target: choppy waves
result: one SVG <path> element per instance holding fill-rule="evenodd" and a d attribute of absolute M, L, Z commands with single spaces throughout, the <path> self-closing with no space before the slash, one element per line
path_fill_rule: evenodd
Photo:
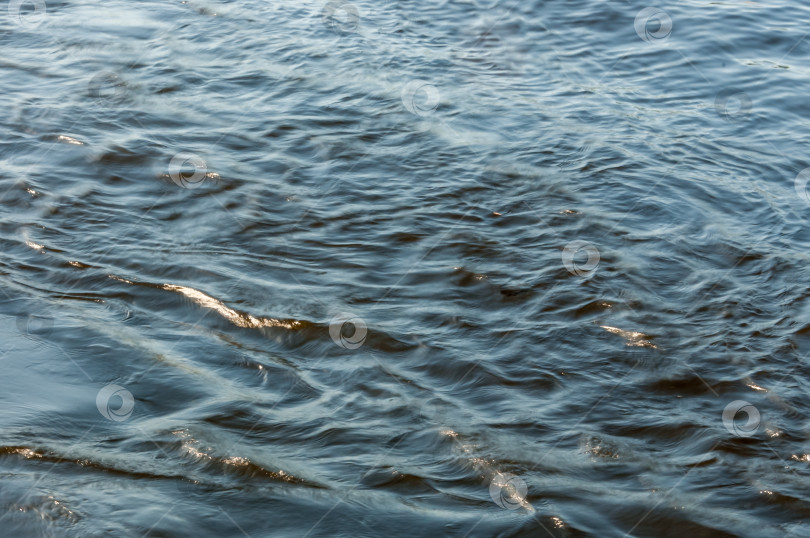
<path fill-rule="evenodd" d="M 682 536 L 807 536 L 807 345 L 808 171 L 806 7 L 784 0 L 772 5 L 688 2 L 672 7 L 589 1 L 506 3 L 496 1 L 366 2 L 46 2 L 11 6 L 0 18 L 3 114 L 0 118 L 0 328 L 2 380 L 0 528 L 16 536 Z"/>

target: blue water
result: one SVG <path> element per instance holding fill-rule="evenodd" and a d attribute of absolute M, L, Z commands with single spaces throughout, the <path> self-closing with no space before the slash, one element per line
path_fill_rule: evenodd
<path fill-rule="evenodd" d="M 650 536 L 810 536 L 809 448 L 810 253 L 810 100 L 810 8 L 795 0 L 764 2 L 503 1 L 139 1 L 11 1 L 0 9 L 0 246 L 0 536 L 348 536 Z"/>

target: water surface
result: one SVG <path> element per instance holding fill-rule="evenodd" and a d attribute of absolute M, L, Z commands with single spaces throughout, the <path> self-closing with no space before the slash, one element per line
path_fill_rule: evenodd
<path fill-rule="evenodd" d="M 680 2 L 669 6 L 594 0 L 505 2 L 500 0 L 388 1 L 52 1 L 11 5 L 0 13 L 0 201 L 0 372 L 0 527 L 7 536 L 810 536 L 808 421 L 808 210 L 810 40 L 806 39 L 810 9 L 797 0 L 765 2 Z"/>

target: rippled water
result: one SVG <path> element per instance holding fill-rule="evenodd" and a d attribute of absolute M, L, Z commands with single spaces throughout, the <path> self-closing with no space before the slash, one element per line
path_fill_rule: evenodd
<path fill-rule="evenodd" d="M 0 12 L 1 132 L 0 390 L 0 535 L 18 536 L 810 536 L 808 363 L 809 134 L 810 10 L 798 1 L 642 3 L 592 0 L 507 2 L 501 0 L 357 1 L 39 1 L 12 2 Z"/>

